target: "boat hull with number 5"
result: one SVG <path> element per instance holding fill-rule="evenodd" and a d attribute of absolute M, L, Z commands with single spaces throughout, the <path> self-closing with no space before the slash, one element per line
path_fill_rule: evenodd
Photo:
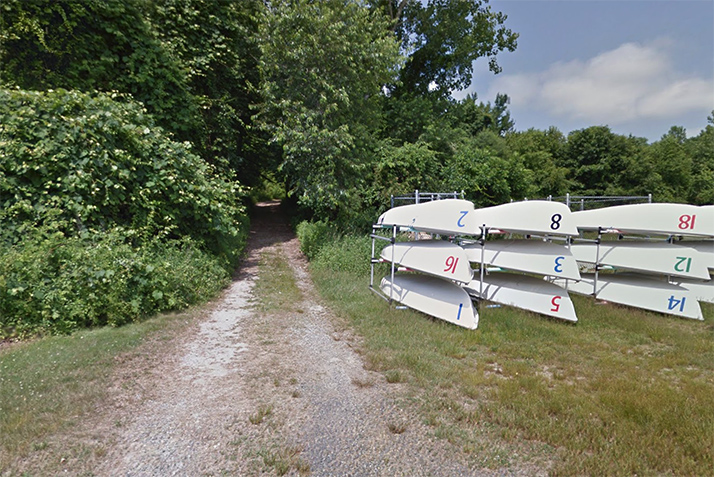
<path fill-rule="evenodd" d="M 533 276 L 508 273 L 491 273 L 485 277 L 483 283 L 477 278 L 464 287 L 468 293 L 478 298 L 527 310 L 572 322 L 577 322 L 577 316 L 572 302 L 567 292 L 558 286 Z"/>

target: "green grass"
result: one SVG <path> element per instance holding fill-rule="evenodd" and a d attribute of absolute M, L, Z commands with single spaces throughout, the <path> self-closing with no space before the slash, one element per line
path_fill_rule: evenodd
<path fill-rule="evenodd" d="M 128 356 L 150 337 L 161 339 L 165 331 L 183 326 L 189 314 L 176 315 L 164 315 L 144 322 L 116 328 L 107 327 L 98 329 L 80 331 L 70 336 L 49 337 L 29 342 L 14 344 L 0 351 L 0 475 L 15 461 L 48 447 L 48 438 L 79 422 L 83 416 L 92 411 L 106 397 L 113 370 L 124 356 Z"/>
<path fill-rule="evenodd" d="M 389 382 L 407 382 L 413 390 L 411 398 L 435 433 L 471 454 L 475 466 L 519 465 L 519 460 L 535 462 L 553 461 L 549 471 L 552 475 L 714 475 L 714 307 L 704 305 L 705 322 L 691 321 L 609 304 L 600 304 L 588 297 L 573 296 L 579 319 L 577 326 L 508 307 L 482 309 L 478 331 L 469 331 L 412 311 L 397 310 L 368 290 L 369 276 L 316 266 L 312 274 L 320 292 L 340 314 L 344 315 L 364 338 L 364 353 L 370 367 L 385 374 Z"/>
<path fill-rule="evenodd" d="M 294 309 L 296 304 L 303 300 L 302 293 L 298 286 L 292 269 L 287 261 L 280 257 L 278 252 L 266 251 L 261 258 L 259 275 L 254 287 L 253 293 L 257 298 L 256 308 L 262 311 L 277 312 L 286 312 Z"/>

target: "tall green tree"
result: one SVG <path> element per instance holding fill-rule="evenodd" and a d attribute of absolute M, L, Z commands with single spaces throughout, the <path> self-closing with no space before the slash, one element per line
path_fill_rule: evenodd
<path fill-rule="evenodd" d="M 472 94 L 452 106 L 451 110 L 455 120 L 461 128 L 465 129 L 470 135 L 474 136 L 482 131 L 487 130 L 494 132 L 499 135 L 503 136 L 514 130 L 515 123 L 512 119 L 508 110 L 508 105 L 511 99 L 505 94 L 497 94 L 496 98 L 493 105 L 489 102 L 485 103 L 477 102 L 477 94 Z"/>
<path fill-rule="evenodd" d="M 394 94 L 407 93 L 425 94 L 434 89 L 447 96 L 454 90 L 464 89 L 471 85 L 474 61 L 480 58 L 488 58 L 490 70 L 496 73 L 501 70 L 496 58 L 498 53 L 505 50 L 512 51 L 516 48 L 518 35 L 504 26 L 507 16 L 499 12 L 495 12 L 483 0 L 372 0 L 371 5 L 382 10 L 389 20 L 389 27 L 395 34 L 408 60 L 399 72 L 399 83 L 395 83 L 393 88 Z"/>
<path fill-rule="evenodd" d="M 571 177 L 575 182 L 576 191 L 587 195 L 620 194 L 625 192 L 620 184 L 624 177 L 631 158 L 637 156 L 646 145 L 646 138 L 627 137 L 613 133 L 608 126 L 595 126 L 571 132 L 568 136 L 559 165 L 569 168 L 571 172 Z"/>
<path fill-rule="evenodd" d="M 261 3 L 257 0 L 163 0 L 152 4 L 151 19 L 160 39 L 174 58 L 179 60 L 185 73 L 188 88 L 199 108 L 201 134 L 194 141 L 208 161 L 220 167 L 224 172 L 235 171 L 243 184 L 253 185 L 257 182 L 263 168 L 270 165 L 264 139 L 252 126 L 253 111 L 250 106 L 259 102 L 257 87 L 260 82 L 258 63 L 260 54 L 256 39 L 258 25 L 257 16 Z"/>
<path fill-rule="evenodd" d="M 520 158 L 525 166 L 532 173 L 534 192 L 533 198 L 545 198 L 549 196 L 563 196 L 572 190 L 572 184 L 568 177 L 570 170 L 558 164 L 558 160 L 566 143 L 566 137 L 556 128 L 552 127 L 545 131 L 531 129 L 521 132 L 513 132 L 506 135 L 506 140 L 513 155 Z"/>
<path fill-rule="evenodd" d="M 157 37 L 156 32 L 148 20 L 148 8 L 151 4 L 142 0 L 33 0 L 3 0 L 0 10 L 0 78 L 6 84 L 30 90 L 65 89 L 87 91 L 117 91 L 130 94 L 150 111 L 163 128 L 176 134 L 178 139 L 194 141 L 197 134 L 196 114 L 197 106 L 187 88 L 185 71 Z"/>
<path fill-rule="evenodd" d="M 336 218 L 339 213 L 347 213 L 354 203 L 354 193 L 364 186 L 372 157 L 374 134 L 380 122 L 380 108 L 383 85 L 394 80 L 395 65 L 399 65 L 398 45 L 389 33 L 385 17 L 357 1 L 331 0 L 277 0 L 266 3 L 261 20 L 260 34 L 262 86 L 261 91 L 263 98 L 258 115 L 262 128 L 269 133 L 272 141 L 281 148 L 282 156 L 279 169 L 291 195 L 321 218 Z"/>
<path fill-rule="evenodd" d="M 688 139 L 684 142 L 685 151 L 692 161 L 692 181 L 688 201 L 691 203 L 702 205 L 707 204 L 714 204 L 714 110 L 708 118 L 708 122 L 706 126 L 698 135 Z"/>

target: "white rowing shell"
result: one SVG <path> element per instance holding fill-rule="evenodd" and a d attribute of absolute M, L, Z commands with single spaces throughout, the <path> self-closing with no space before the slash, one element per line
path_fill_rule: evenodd
<path fill-rule="evenodd" d="M 537 240 L 494 240 L 485 242 L 482 253 L 482 248 L 480 244 L 463 245 L 469 261 L 476 263 L 482 263 L 482 255 L 484 265 L 499 267 L 510 270 L 574 279 L 580 279 L 579 268 L 576 260 L 565 246 L 554 243 Z"/>
<path fill-rule="evenodd" d="M 484 225 L 489 228 L 515 233 L 577 236 L 578 232 L 571 218 L 572 214 L 565 204 L 549 201 L 526 201 L 509 203 L 487 208 L 475 209 L 470 201 L 458 199 L 447 199 L 396 207 L 387 211 L 379 217 L 377 224 L 385 226 L 394 225 L 420 231 L 445 235 L 462 235 L 481 236 L 481 229 Z"/>
<path fill-rule="evenodd" d="M 600 228 L 618 231 L 624 233 L 673 235 L 714 236 L 714 208 L 710 206 L 696 206 L 685 204 L 659 203 L 638 204 L 615 206 L 592 210 L 573 212 L 572 216 L 577 227 L 584 230 L 595 230 Z"/>
<path fill-rule="evenodd" d="M 469 329 L 476 329 L 478 325 L 478 313 L 474 308 L 471 298 L 465 290 L 452 282 L 436 277 L 417 274 L 399 274 L 394 277 L 393 285 L 390 276 L 383 277 L 379 288 L 385 295 L 411 308 L 426 314 Z"/>
<path fill-rule="evenodd" d="M 611 302 L 682 317 L 703 320 L 702 312 L 696 297 L 687 289 L 651 277 L 641 276 L 634 274 L 599 274 L 595 296 L 599 299 Z M 553 281 L 560 286 L 567 287 L 567 291 L 588 295 L 593 295 L 594 274 L 582 274 L 581 282 L 567 281 L 559 278 Z"/>
<path fill-rule="evenodd" d="M 474 220 L 474 205 L 470 201 L 458 199 L 446 199 L 434 201 L 395 207 L 387 211 L 380 216 L 377 223 L 385 226 L 394 225 L 420 231 L 444 235 L 481 235 L 480 230 Z"/>
<path fill-rule="evenodd" d="M 565 204 L 551 201 L 534 200 L 508 203 L 492 207 L 478 209 L 474 210 L 476 227 L 484 226 L 509 232 L 523 234 L 540 234 L 574 236 L 578 236 L 578 231 L 573 220 L 571 211 Z"/>
<path fill-rule="evenodd" d="M 682 287 L 690 291 L 691 294 L 700 302 L 714 303 L 714 280 L 705 281 L 685 279 L 674 279 L 671 283 Z"/>
<path fill-rule="evenodd" d="M 708 268 L 714 270 L 714 240 L 687 240 L 685 241 L 675 242 L 677 245 L 694 248 L 698 252 L 703 255 Z"/>
<path fill-rule="evenodd" d="M 485 277 L 483 285 L 483 294 L 480 290 L 480 279 L 475 279 L 465 287 L 469 293 L 480 298 L 549 316 L 577 323 L 577 316 L 572 302 L 567 292 L 558 286 L 538 278 L 526 275 L 503 273 L 493 273 Z"/>
<path fill-rule="evenodd" d="M 472 279 L 473 273 L 466 252 L 459 246 L 451 242 L 439 240 L 423 240 L 412 242 L 399 242 L 384 248 L 380 255 L 383 260 L 392 261 L 410 269 L 461 282 L 467 283 Z"/>
<path fill-rule="evenodd" d="M 570 251 L 577 261 L 596 264 L 596 258 L 600 264 L 652 273 L 705 280 L 709 280 L 709 273 L 707 267 L 707 257 L 694 248 L 662 242 L 601 242 L 598 255 L 598 247 L 595 243 L 579 244 L 571 244 Z"/>

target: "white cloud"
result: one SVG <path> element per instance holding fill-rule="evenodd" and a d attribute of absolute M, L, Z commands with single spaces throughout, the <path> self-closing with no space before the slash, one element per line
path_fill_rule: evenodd
<path fill-rule="evenodd" d="M 660 118 L 665 119 L 680 114 L 695 112 L 709 113 L 714 107 L 714 80 L 686 76 L 674 68 L 668 41 L 659 41 L 646 45 L 626 43 L 615 49 L 604 52 L 586 61 L 557 62 L 543 72 L 500 76 L 492 83 L 489 96 L 493 98 L 498 91 L 510 95 L 513 109 L 536 109 L 554 116 L 587 122 L 613 125 L 634 121 Z"/>

